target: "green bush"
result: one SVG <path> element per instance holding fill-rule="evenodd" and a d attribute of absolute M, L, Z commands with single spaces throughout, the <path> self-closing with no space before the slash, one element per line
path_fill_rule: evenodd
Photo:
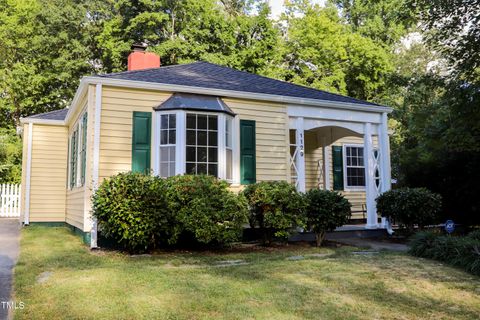
<path fill-rule="evenodd" d="M 445 262 L 454 266 L 460 267 L 469 272 L 480 276 L 480 240 L 477 233 L 474 232 L 466 236 L 458 236 L 442 235 L 438 233 L 428 232 L 420 232 L 414 235 L 410 243 L 410 247 L 409 251 L 412 255 L 427 258 L 433 259 Z"/>
<path fill-rule="evenodd" d="M 385 192 L 377 198 L 377 209 L 380 214 L 409 229 L 413 230 L 414 225 L 418 225 L 420 228 L 438 221 L 441 207 L 441 196 L 430 191 L 424 188 L 402 188 Z"/>
<path fill-rule="evenodd" d="M 179 235 L 185 232 L 192 234 L 196 241 L 206 244 L 217 244 L 224 245 L 238 240 L 243 229 L 243 225 L 247 222 L 247 207 L 245 199 L 228 190 L 228 185 L 225 181 L 219 180 L 211 176 L 201 175 L 185 175 L 181 176 L 176 176 L 166 179 L 169 208 L 175 215 L 176 224 L 172 230 L 174 233 L 171 242 L 173 243 L 177 240 Z"/>
<path fill-rule="evenodd" d="M 130 252 L 145 252 L 163 240 L 169 238 L 172 221 L 167 205 L 165 182 L 160 178 L 137 173 L 121 173 L 104 180 L 93 196 L 93 215 L 98 221 L 99 228 L 104 235 L 113 239 L 125 249 Z"/>
<path fill-rule="evenodd" d="M 248 202 L 249 208 L 249 220 L 252 227 L 258 226 L 262 233 L 264 244 L 271 244 L 273 236 L 287 239 L 294 227 L 304 227 L 304 213 L 306 206 L 306 202 L 303 196 L 297 192 L 294 186 L 286 182 L 261 182 L 249 185 L 242 191 Z"/>
<path fill-rule="evenodd" d="M 336 230 L 334 229 L 347 223 L 351 216 L 351 205 L 348 200 L 338 193 L 334 191 L 316 189 L 312 189 L 306 193 L 307 207 L 306 211 L 307 223 L 307 228 L 315 233 L 316 237 L 316 245 L 320 246 L 325 236 L 325 232 Z"/>

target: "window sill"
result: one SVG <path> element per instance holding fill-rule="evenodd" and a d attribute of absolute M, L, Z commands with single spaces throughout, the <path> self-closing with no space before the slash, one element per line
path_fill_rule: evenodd
<path fill-rule="evenodd" d="M 349 192 L 366 192 L 366 188 L 364 187 L 347 187 L 349 188 L 344 188 L 344 190 L 342 191 Z"/>

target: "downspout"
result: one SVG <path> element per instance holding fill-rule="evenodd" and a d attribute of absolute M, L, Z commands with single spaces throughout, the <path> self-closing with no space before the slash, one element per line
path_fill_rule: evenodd
<path fill-rule="evenodd" d="M 31 175 L 31 168 L 32 150 L 32 146 L 33 142 L 32 138 L 33 134 L 33 123 L 28 123 L 27 146 L 27 159 L 26 167 L 25 198 L 24 225 L 29 225 L 30 203 L 30 195 Z"/>
<path fill-rule="evenodd" d="M 100 137 L 100 127 L 101 115 L 102 93 L 102 84 L 97 84 L 95 94 L 95 108 L 94 131 L 93 158 L 92 187 L 94 193 L 98 189 L 99 176 L 99 159 Z M 91 240 L 90 247 L 93 248 L 97 248 L 97 219 L 92 216 Z"/>

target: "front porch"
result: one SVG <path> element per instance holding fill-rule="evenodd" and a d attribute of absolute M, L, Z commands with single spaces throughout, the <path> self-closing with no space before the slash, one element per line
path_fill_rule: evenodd
<path fill-rule="evenodd" d="M 384 229 L 389 227 L 385 219 L 379 219 L 376 209 L 376 197 L 391 188 L 391 176 L 389 146 L 389 140 L 387 128 L 387 112 L 350 111 L 330 109 L 315 112 L 301 107 L 289 107 L 290 151 L 290 180 L 296 187 L 298 191 L 304 192 L 314 188 L 337 191 L 344 195 L 352 204 L 352 224 L 356 222 L 356 228 L 367 229 Z"/>

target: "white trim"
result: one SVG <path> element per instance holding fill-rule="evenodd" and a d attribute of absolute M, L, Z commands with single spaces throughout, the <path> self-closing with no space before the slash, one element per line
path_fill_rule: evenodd
<path fill-rule="evenodd" d="M 30 199 L 31 179 L 31 173 L 32 153 L 32 149 L 33 139 L 32 141 L 33 133 L 33 123 L 29 123 L 28 130 L 27 147 L 26 180 L 25 193 L 24 224 L 27 225 L 29 224 L 30 210 Z"/>
<path fill-rule="evenodd" d="M 217 127 L 217 156 L 218 170 L 217 174 L 220 179 L 226 180 L 226 138 L 225 140 L 226 134 L 226 117 L 224 113 L 218 114 Z"/>
<path fill-rule="evenodd" d="M 381 122 L 381 111 L 377 109 L 374 111 L 368 111 L 356 108 L 357 109 L 329 108 L 322 105 L 314 106 L 318 108 L 313 108 L 310 106 L 305 106 L 297 104 L 289 104 L 287 107 L 287 115 L 293 117 L 303 117 L 305 118 L 323 121 L 327 120 L 332 121 L 336 121 L 352 123 L 360 123 L 369 122 L 377 124 Z"/>
<path fill-rule="evenodd" d="M 176 117 L 176 160 L 175 158 L 176 164 L 176 175 L 181 174 L 179 175 L 185 174 L 186 170 L 186 112 L 182 110 L 180 111 L 176 111 L 177 116 Z"/>
<path fill-rule="evenodd" d="M 348 143 L 342 145 L 343 160 L 343 169 L 344 191 L 366 191 L 366 186 L 349 186 L 347 182 L 348 181 L 347 176 L 347 154 L 346 150 L 348 146 L 349 147 L 362 148 L 364 152 L 365 150 L 365 146 L 361 144 L 348 144 Z M 364 170 L 366 169 L 365 154 L 364 155 L 364 167 L 363 165 Z M 366 176 L 367 172 L 365 172 L 365 183 L 366 181 Z M 356 167 L 360 168 L 362 167 L 358 166 Z"/>
<path fill-rule="evenodd" d="M 232 185 L 236 186 L 240 186 L 240 120 L 239 116 L 234 116 L 232 123 L 232 134 L 233 144 L 232 148 L 233 150 L 232 159 L 233 157 L 232 164 L 232 176 L 233 182 L 232 180 Z"/>
<path fill-rule="evenodd" d="M 365 123 L 364 148 L 364 162 L 366 170 L 365 169 L 366 191 L 367 221 L 366 228 L 373 229 L 378 228 L 378 224 L 377 217 L 375 196 L 376 196 L 375 182 L 374 175 L 375 175 L 374 164 L 375 161 L 373 153 L 372 128 L 370 123 Z"/>
<path fill-rule="evenodd" d="M 65 120 L 65 124 L 68 124 L 72 115 L 77 107 L 80 99 L 89 84 L 100 84 L 112 86 L 155 90 L 171 92 L 180 92 L 206 94 L 224 96 L 228 97 L 250 99 L 284 103 L 289 103 L 299 105 L 317 106 L 337 109 L 341 109 L 381 113 L 385 112 L 390 113 L 394 109 L 383 106 L 374 106 L 362 104 L 345 103 L 314 99 L 304 99 L 296 97 L 292 97 L 277 95 L 264 94 L 227 90 L 207 88 L 175 85 L 137 81 L 113 79 L 93 76 L 89 76 L 81 79 L 80 83 L 70 107 Z"/>
<path fill-rule="evenodd" d="M 94 193 L 97 190 L 99 181 L 99 168 L 100 146 L 100 135 L 102 104 L 102 84 L 97 84 L 95 90 L 95 108 L 94 133 L 93 156 L 92 179 L 92 187 Z M 98 224 L 96 219 L 92 217 L 91 239 L 90 248 L 97 248 L 97 228 Z"/>
<path fill-rule="evenodd" d="M 391 178 L 390 147 L 388 129 L 388 117 L 387 113 L 382 113 L 382 122 L 379 128 L 379 139 L 380 161 L 381 177 L 382 183 L 381 181 L 382 188 L 381 192 L 387 191 L 391 189 Z"/>
<path fill-rule="evenodd" d="M 295 159 L 295 163 L 297 170 L 297 190 L 300 192 L 305 192 L 306 190 L 305 155 L 305 148 L 304 125 L 304 118 L 299 116 L 296 120 L 296 130 L 295 132 L 296 136 L 295 142 L 297 150 Z"/>
<path fill-rule="evenodd" d="M 25 118 L 21 118 L 20 121 L 21 124 L 32 123 L 37 124 L 56 125 L 60 126 L 64 126 L 66 125 L 65 121 L 61 120 L 44 119 L 32 118 L 27 117 Z"/>

